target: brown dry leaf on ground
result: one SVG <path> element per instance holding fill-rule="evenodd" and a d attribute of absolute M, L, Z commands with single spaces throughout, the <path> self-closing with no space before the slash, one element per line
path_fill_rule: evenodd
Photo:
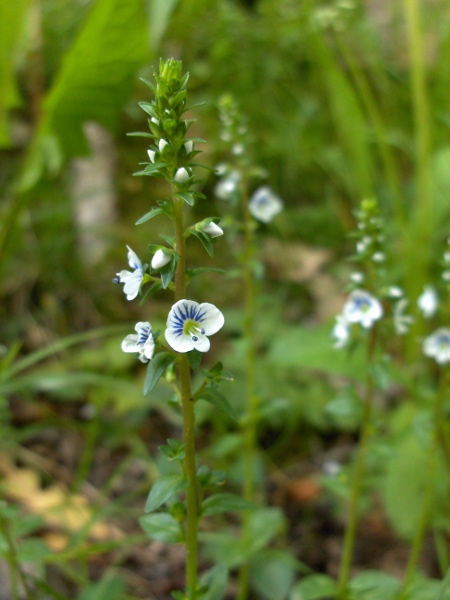
<path fill-rule="evenodd" d="M 54 484 L 42 489 L 40 477 L 37 472 L 28 468 L 18 468 L 4 456 L 0 468 L 0 472 L 3 477 L 3 487 L 7 498 L 21 504 L 27 512 L 41 516 L 50 529 L 49 535 L 44 537 L 52 550 L 59 551 L 64 548 L 69 539 L 68 533 L 78 531 L 87 526 L 93 517 L 93 513 L 88 500 L 85 496 L 68 492 L 62 485 Z M 124 534 L 117 526 L 105 522 L 93 521 L 90 530 L 89 538 L 100 541 L 123 538 Z"/>

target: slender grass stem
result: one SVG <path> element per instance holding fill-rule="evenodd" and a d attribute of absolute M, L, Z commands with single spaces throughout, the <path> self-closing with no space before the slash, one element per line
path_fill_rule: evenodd
<path fill-rule="evenodd" d="M 198 565 L 198 494 L 196 474 L 196 462 L 194 401 L 192 396 L 190 367 L 186 354 L 181 354 L 179 358 L 179 375 L 181 398 L 181 405 L 183 420 L 183 439 L 185 446 L 184 470 L 188 482 L 186 494 L 186 582 L 190 600 L 196 600 L 197 595 Z M 184 231 L 183 202 L 180 198 L 174 197 L 173 201 L 176 242 L 176 250 L 179 256 L 175 278 L 175 302 L 185 298 L 186 286 L 186 257 Z"/>
<path fill-rule="evenodd" d="M 355 468 L 349 507 L 349 519 L 345 534 L 339 574 L 337 600 L 346 600 L 347 596 L 347 589 L 354 552 L 359 514 L 359 506 L 364 476 L 368 446 L 371 434 L 372 425 L 371 420 L 373 404 L 374 390 L 374 383 L 372 371 L 373 354 L 376 341 L 376 331 L 372 330 L 369 342 L 368 355 L 368 369 L 366 381 L 366 389 L 358 453 L 356 459 Z"/>
<path fill-rule="evenodd" d="M 255 392 L 255 379 L 256 353 L 254 332 L 255 320 L 255 284 L 253 271 L 254 247 L 253 230 L 254 224 L 248 206 L 247 182 L 243 173 L 241 189 L 244 231 L 243 274 L 245 301 L 244 334 L 247 346 L 246 351 L 245 373 L 246 383 L 246 413 L 243 425 L 244 457 L 244 479 L 243 494 L 245 499 L 250 502 L 255 502 L 255 472 L 257 439 L 256 430 L 258 407 L 258 399 Z M 239 572 L 237 600 L 244 600 L 248 597 L 249 575 L 248 565 L 244 563 Z M 245 543 L 249 535 L 249 517 L 245 512 L 243 523 L 243 539 Z"/>

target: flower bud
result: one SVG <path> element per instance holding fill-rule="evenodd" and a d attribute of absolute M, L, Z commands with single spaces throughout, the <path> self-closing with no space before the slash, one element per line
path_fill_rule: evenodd
<path fill-rule="evenodd" d="M 168 143 L 165 139 L 160 139 L 159 142 L 158 146 L 160 153 L 162 153 L 165 147 L 166 145 L 167 147 Z"/>
<path fill-rule="evenodd" d="M 190 154 L 193 150 L 194 149 L 194 145 L 193 141 L 189 141 L 185 142 L 184 146 L 186 153 L 186 154 Z"/>
<path fill-rule="evenodd" d="M 170 255 L 165 253 L 162 249 L 158 249 L 155 253 L 152 259 L 151 264 L 152 269 L 157 270 L 161 269 L 163 267 L 170 262 L 171 258 L 171 256 Z"/>
<path fill-rule="evenodd" d="M 174 181 L 178 183 L 185 183 L 190 177 L 189 172 L 183 167 L 182 167 L 177 170 L 175 174 Z"/>
<path fill-rule="evenodd" d="M 223 231 L 217 224 L 212 221 L 209 224 L 202 228 L 203 232 L 208 234 L 211 238 L 219 237 L 219 236 L 223 235 Z"/>
<path fill-rule="evenodd" d="M 148 149 L 150 150 L 147 150 L 148 155 L 150 160 L 150 162 L 154 163 L 155 161 L 155 151 Z"/>

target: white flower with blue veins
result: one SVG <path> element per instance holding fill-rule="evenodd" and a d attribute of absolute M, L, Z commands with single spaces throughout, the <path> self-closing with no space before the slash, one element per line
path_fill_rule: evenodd
<path fill-rule="evenodd" d="M 440 328 L 425 339 L 423 343 L 423 353 L 427 356 L 435 359 L 438 364 L 444 364 L 450 361 L 450 329 L 446 328 Z"/>
<path fill-rule="evenodd" d="M 113 282 L 125 284 L 123 290 L 128 300 L 132 300 L 137 297 L 144 277 L 143 267 L 141 262 L 137 255 L 133 252 L 129 246 L 127 246 L 128 250 L 128 261 L 130 266 L 133 270 L 133 273 L 127 270 L 123 270 L 117 274 Z"/>
<path fill-rule="evenodd" d="M 250 212 L 254 218 L 262 222 L 269 223 L 276 215 L 282 211 L 283 207 L 283 202 L 268 186 L 262 186 L 256 190 L 250 199 L 248 207 Z"/>
<path fill-rule="evenodd" d="M 175 303 L 170 310 L 167 321 L 167 327 L 165 333 L 166 340 L 174 350 L 181 353 L 185 353 L 195 349 L 201 352 L 207 352 L 210 347 L 210 342 L 207 336 L 212 335 L 221 329 L 224 323 L 224 318 L 222 313 L 213 305 L 209 303 L 204 303 L 200 304 L 194 301 L 184 299 Z"/>
<path fill-rule="evenodd" d="M 342 314 L 343 318 L 349 323 L 358 323 L 364 328 L 368 329 L 372 327 L 375 321 L 379 320 L 383 315 L 383 309 L 382 305 L 378 299 L 364 290 L 357 289 L 352 291 L 344 306 Z"/>
<path fill-rule="evenodd" d="M 130 353 L 137 353 L 141 362 L 145 363 L 152 359 L 154 354 L 155 346 L 152 330 L 151 326 L 149 322 L 138 322 L 135 327 L 136 334 L 129 334 L 123 341 L 121 347 L 123 352 Z"/>

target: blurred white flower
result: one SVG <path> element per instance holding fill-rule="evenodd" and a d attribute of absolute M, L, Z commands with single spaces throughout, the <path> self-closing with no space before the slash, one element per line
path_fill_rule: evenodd
<path fill-rule="evenodd" d="M 336 316 L 336 322 L 330 336 L 334 339 L 334 348 L 339 349 L 343 348 L 347 343 L 349 339 L 350 335 L 350 330 L 348 321 L 341 315 Z"/>
<path fill-rule="evenodd" d="M 407 299 L 403 298 L 396 302 L 393 310 L 393 314 L 394 324 L 395 330 L 398 335 L 405 335 L 408 331 L 410 326 L 414 320 L 411 315 L 405 315 L 404 312 L 406 308 L 409 303 Z"/>
<path fill-rule="evenodd" d="M 224 323 L 224 319 L 223 315 L 214 305 L 207 303 L 198 304 L 197 302 L 183 299 L 174 304 L 169 312 L 165 334 L 166 339 L 170 346 L 176 351 L 182 353 L 188 352 L 195 349 L 201 352 L 207 352 L 210 347 L 210 342 L 207 336 L 212 335 L 221 329 Z"/>
<path fill-rule="evenodd" d="M 136 334 L 130 334 L 124 339 L 121 345 L 122 350 L 127 353 L 135 353 L 139 354 L 139 360 L 144 363 L 145 363 L 152 359 L 155 349 L 155 345 L 151 326 L 149 322 L 138 322 L 135 327 Z"/>
<path fill-rule="evenodd" d="M 380 319 L 383 315 L 383 307 L 379 300 L 364 290 L 356 289 L 351 293 L 344 306 L 342 314 L 344 319 L 349 323 L 358 323 L 364 328 L 371 328 L 376 320 Z"/>
<path fill-rule="evenodd" d="M 450 361 L 450 329 L 446 328 L 440 328 L 425 339 L 423 343 L 423 353 L 427 356 L 435 359 L 438 364 L 444 364 Z"/>
<path fill-rule="evenodd" d="M 216 185 L 214 191 L 215 196 L 219 199 L 224 200 L 229 200 L 236 194 L 238 190 L 241 177 L 237 171 L 232 171 L 221 179 Z"/>
<path fill-rule="evenodd" d="M 140 260 L 128 245 L 128 260 L 130 267 L 134 269 L 134 271 L 122 270 L 121 272 L 117 273 L 114 282 L 119 283 L 124 283 L 124 287 L 123 290 L 128 300 L 132 300 L 137 297 L 144 276 L 142 264 Z"/>
<path fill-rule="evenodd" d="M 417 301 L 418 308 L 419 308 L 425 318 L 432 318 L 435 314 L 438 308 L 438 296 L 436 290 L 431 286 L 425 286 L 423 293 L 419 297 Z"/>
<path fill-rule="evenodd" d="M 253 217 L 262 222 L 267 223 L 271 221 L 276 215 L 282 211 L 283 207 L 283 202 L 268 186 L 262 186 L 256 190 L 250 199 L 248 207 Z"/>

